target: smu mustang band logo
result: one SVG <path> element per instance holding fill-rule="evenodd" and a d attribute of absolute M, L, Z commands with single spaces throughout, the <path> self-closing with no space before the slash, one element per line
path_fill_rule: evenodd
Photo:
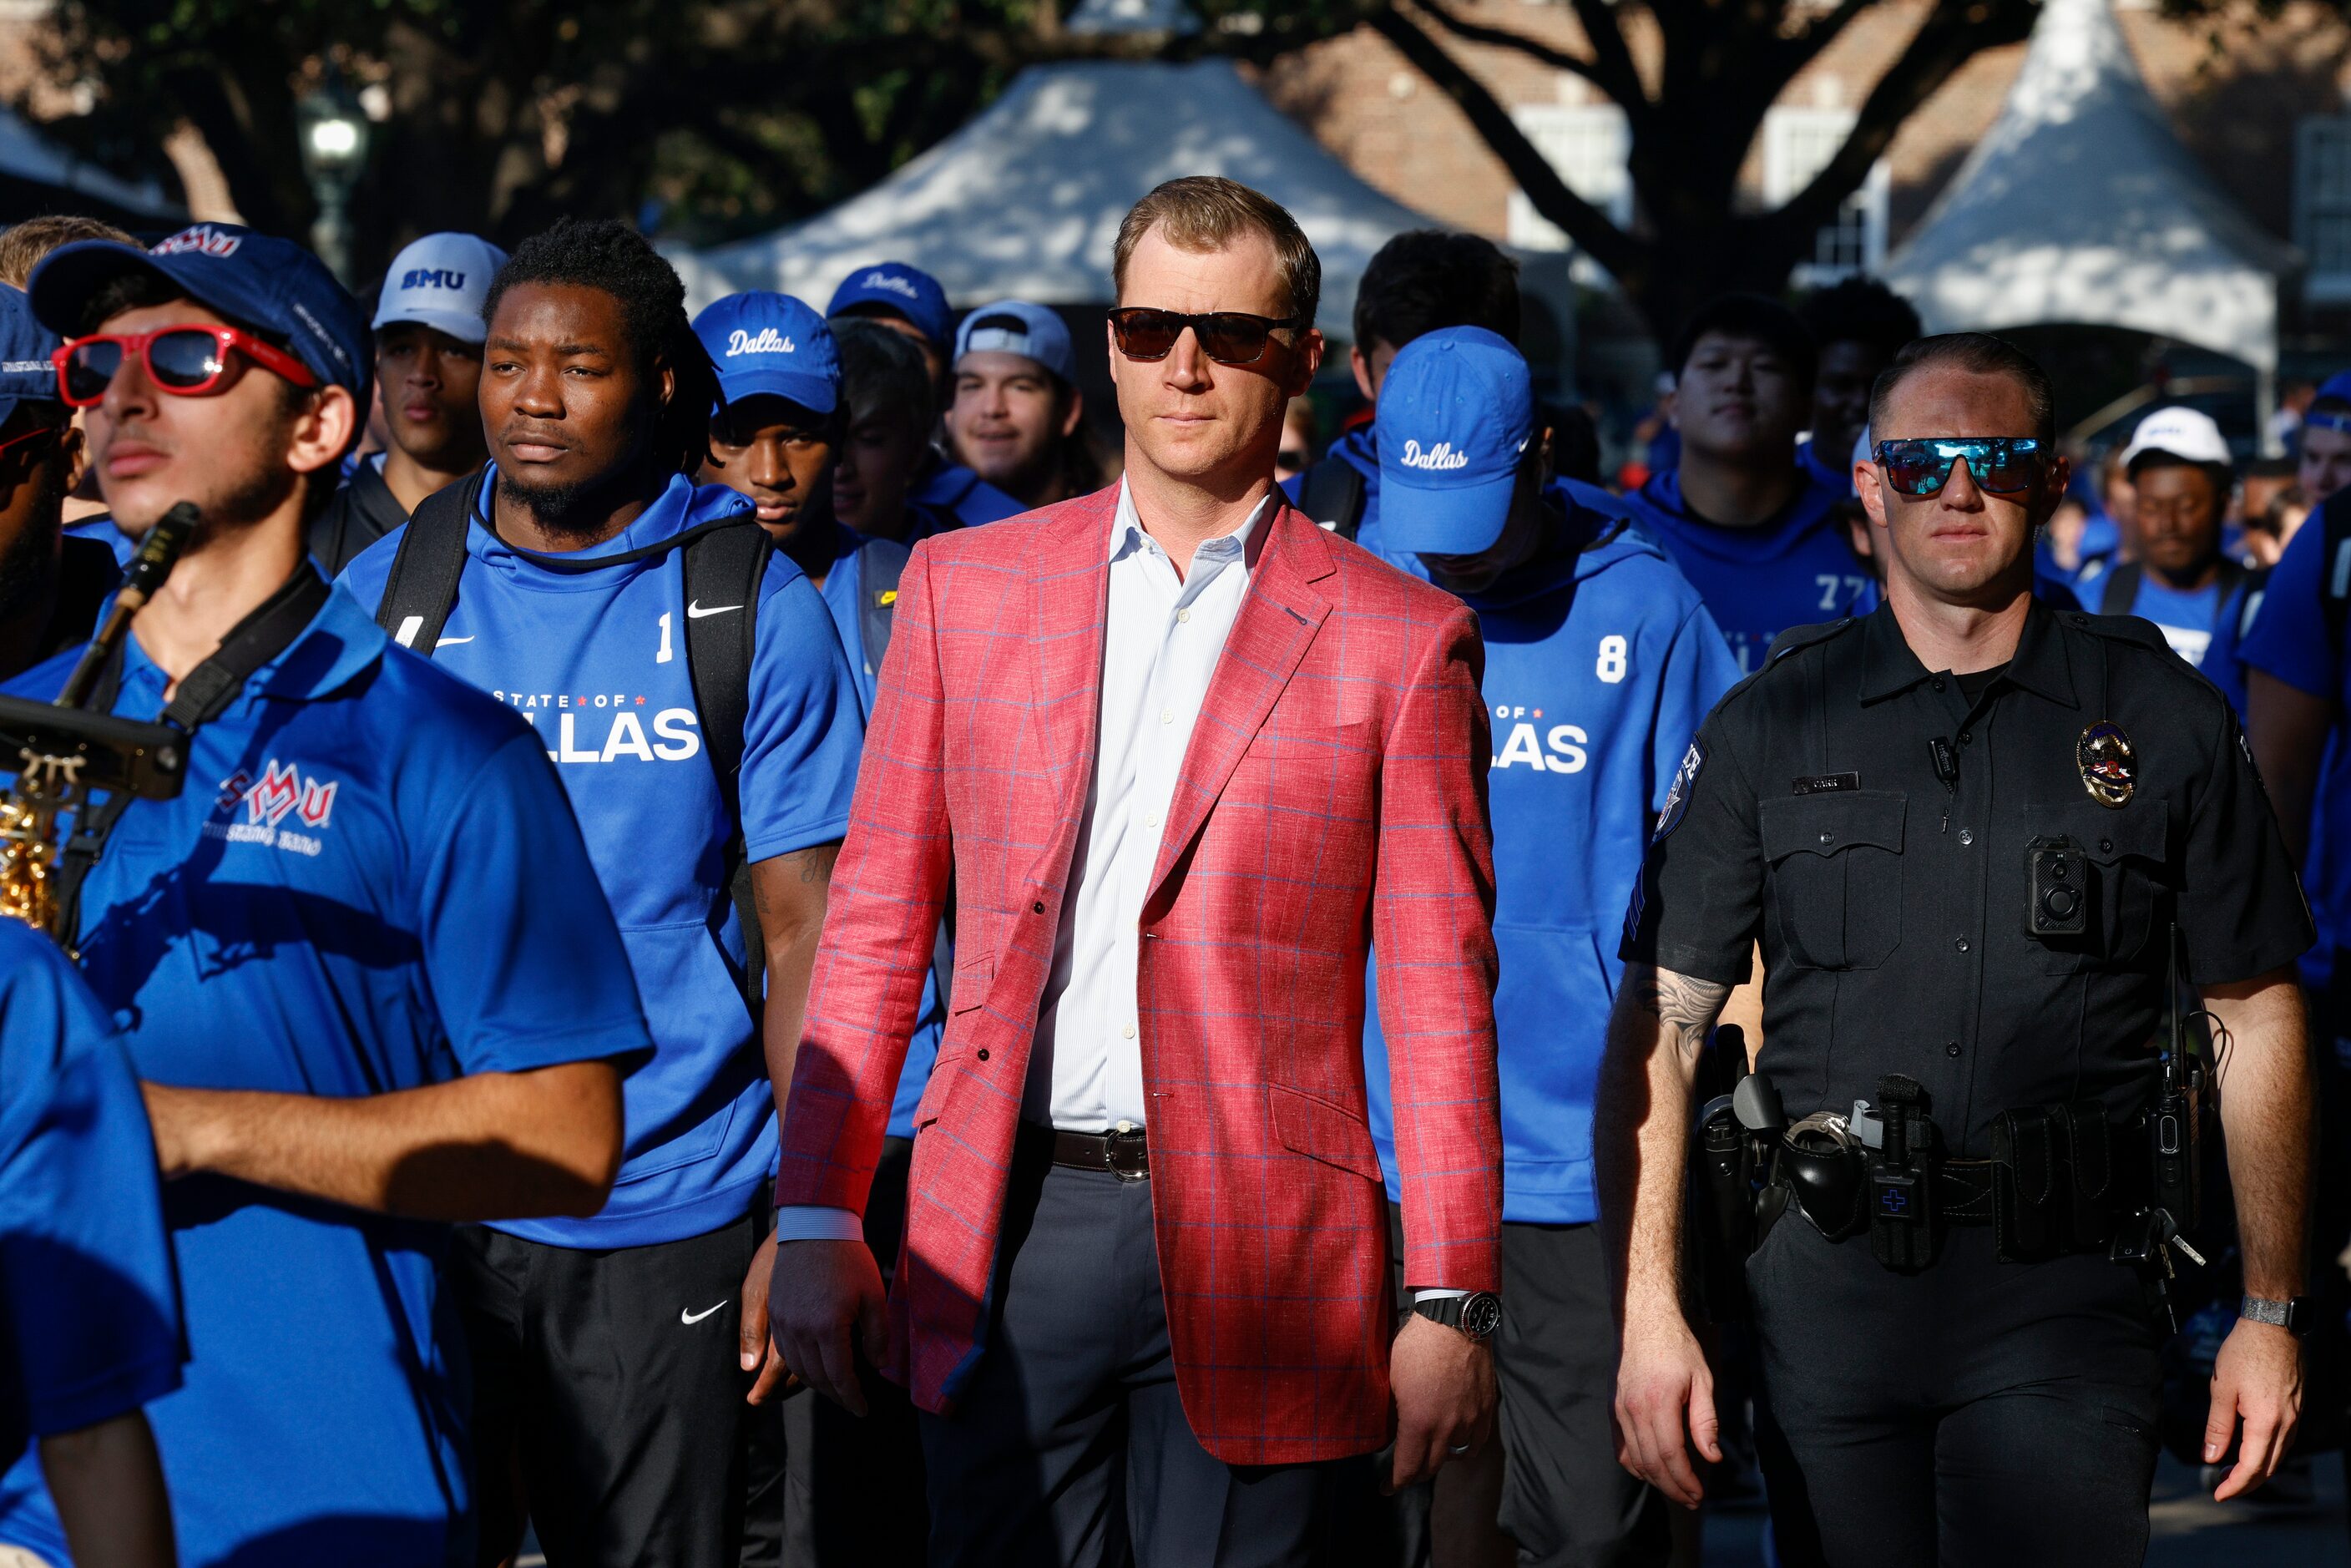
<path fill-rule="evenodd" d="M 290 811 L 298 815 L 302 825 L 323 830 L 329 823 L 339 783 L 301 777 L 292 765 L 280 765 L 273 759 L 266 763 L 263 779 L 249 789 L 245 797 L 249 823 L 277 827 Z"/>
<path fill-rule="evenodd" d="M 244 808 L 244 821 L 208 821 L 203 831 L 206 836 L 314 857 L 320 853 L 325 844 L 316 834 L 329 829 L 340 782 L 302 774 L 295 765 L 266 760 L 259 781 L 242 770 L 221 781 L 214 810 L 233 816 L 240 803 Z"/>

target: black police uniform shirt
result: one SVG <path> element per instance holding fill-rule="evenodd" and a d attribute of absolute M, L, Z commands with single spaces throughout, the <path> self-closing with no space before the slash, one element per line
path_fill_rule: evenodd
<path fill-rule="evenodd" d="M 1700 728 L 1658 821 L 1620 947 L 1624 957 L 1716 983 L 1743 981 L 1760 937 L 1766 977 L 1762 1066 L 1792 1118 L 1876 1097 L 1879 1076 L 1901 1071 L 1923 1084 L 1949 1153 L 1984 1156 L 1991 1118 L 2011 1108 L 2095 1099 L 2120 1124 L 2152 1093 L 2170 925 L 2179 923 L 2186 976 L 2199 988 L 2248 979 L 2291 963 L 2314 939 L 2301 890 L 2236 720 L 2225 699 L 2139 621 L 2056 611 L 2034 601 L 2011 662 L 1971 701 L 1957 677 L 1922 666 L 1890 611 L 1784 634 L 1765 667 L 1730 691 Z M 2030 841 L 2064 835 L 2085 855 L 2090 895 L 2080 938 L 2034 938 L 2028 927 Z M 2127 743 L 2084 747 L 2085 733 L 2104 720 Z M 2093 776 L 2120 805 L 2101 804 L 2085 781 Z"/>

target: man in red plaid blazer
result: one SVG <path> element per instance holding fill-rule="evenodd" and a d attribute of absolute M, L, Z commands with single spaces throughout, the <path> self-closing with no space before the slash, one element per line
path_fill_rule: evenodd
<path fill-rule="evenodd" d="M 1110 360 L 1126 431 L 1125 479 L 1110 491 L 918 544 L 904 574 L 850 831 L 838 866 L 783 1125 L 771 1326 L 785 1363 L 822 1394 L 862 1410 L 857 1351 L 907 1385 L 922 1412 L 935 1563 L 1293 1563 L 1316 1560 L 1364 1456 L 1395 1440 L 1391 1481 L 1414 1482 L 1483 1442 L 1491 1424 L 1500 1185 L 1481 647 L 1473 616 L 1456 600 L 1338 540 L 1285 505 L 1270 479 L 1286 404 L 1314 375 L 1319 262 L 1286 211 L 1232 182 L 1198 177 L 1160 186 L 1121 227 Z M 956 956 L 947 1030 L 919 1111 L 905 1238 L 889 1307 L 858 1226 L 938 923 L 952 890 Z M 1367 954 L 1376 954 L 1392 1057 L 1407 1281 L 1421 1299 L 1396 1333 L 1380 1167 L 1368 1130 L 1361 1042 Z"/>

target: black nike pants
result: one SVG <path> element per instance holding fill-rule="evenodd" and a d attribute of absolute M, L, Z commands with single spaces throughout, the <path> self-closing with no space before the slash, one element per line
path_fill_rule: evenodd
<path fill-rule="evenodd" d="M 746 1447 L 755 1412 L 745 1401 L 751 1377 L 739 1368 L 737 1340 L 741 1287 L 761 1232 L 752 1214 L 715 1231 L 675 1242 L 601 1251 L 538 1244 L 479 1226 L 460 1227 L 449 1276 L 465 1322 L 474 1373 L 475 1496 L 479 1521 L 477 1562 L 496 1565 L 516 1549 L 527 1512 L 552 1568 L 736 1568 L 746 1529 Z M 780 1521 L 750 1521 L 775 1534 Z"/>
<path fill-rule="evenodd" d="M 1951 1228 L 1935 1264 L 1913 1276 L 1879 1267 L 1865 1236 L 1831 1244 L 1792 1210 L 1777 1222 L 1746 1266 L 1763 1384 L 1808 1495 L 1830 1568 L 1974 1568 L 1978 1565 L 2064 1563 L 2069 1568 L 2125 1568 L 2141 1563 L 2149 1536 L 2148 1499 L 2157 1458 L 2159 1380 L 2155 1331 L 2132 1270 L 2086 1253 L 2029 1265 L 1997 1262 L 1991 1228 Z"/>

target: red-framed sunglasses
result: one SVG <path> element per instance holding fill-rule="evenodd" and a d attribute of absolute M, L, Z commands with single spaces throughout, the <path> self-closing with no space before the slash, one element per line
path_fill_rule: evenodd
<path fill-rule="evenodd" d="M 302 388 L 314 389 L 319 384 L 316 374 L 291 355 L 238 329 L 188 324 L 165 327 L 142 334 L 98 334 L 69 340 L 53 353 L 62 401 L 76 409 L 99 405 L 127 355 L 140 355 L 148 378 L 163 392 L 182 396 L 203 396 L 218 390 L 228 371 L 231 350 Z"/>

